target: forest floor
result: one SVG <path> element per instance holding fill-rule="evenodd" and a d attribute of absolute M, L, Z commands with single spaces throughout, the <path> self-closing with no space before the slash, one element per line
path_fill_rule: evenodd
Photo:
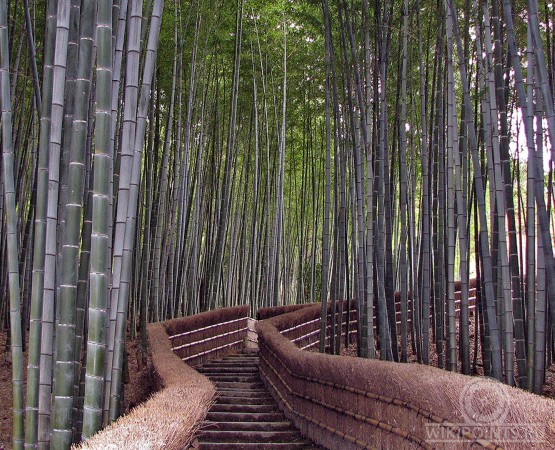
<path fill-rule="evenodd" d="M 124 412 L 127 412 L 135 406 L 144 401 L 150 396 L 153 391 L 152 371 L 150 369 L 150 364 L 143 364 L 140 352 L 140 342 L 137 340 L 127 339 L 126 347 L 128 362 L 128 375 L 125 375 L 124 398 Z M 0 450 L 7 450 L 12 448 L 12 392 L 11 373 L 12 367 L 9 350 L 10 349 L 6 349 L 6 339 L 7 335 L 6 331 L 0 331 Z M 27 359 L 27 352 L 24 356 L 25 363 Z M 26 367 L 24 367 L 25 374 L 24 379 L 26 375 Z"/>
<path fill-rule="evenodd" d="M 480 341 L 476 346 L 475 335 L 475 315 L 471 312 L 470 316 L 469 335 L 471 346 L 470 350 L 471 374 L 475 376 L 483 376 L 484 372 L 481 354 L 481 348 Z M 543 396 L 550 398 L 555 399 L 555 361 L 546 369 L 546 378 L 544 386 Z M 429 344 L 429 365 L 438 367 L 438 355 L 436 345 L 433 339 L 432 333 L 430 333 Z M 346 348 L 342 342 L 340 354 L 344 356 L 357 356 L 357 345 L 355 341 Z M 409 333 L 409 340 L 407 356 L 408 363 L 418 364 L 418 358 L 410 341 L 410 331 Z M 460 323 L 457 319 L 456 331 L 457 339 L 459 335 Z M 446 351 L 446 342 L 443 342 L 444 350 L 444 354 Z M 459 360 L 458 371 L 461 372 L 461 365 Z M 400 333 L 397 337 L 399 344 L 401 339 Z M 376 355 L 379 359 L 379 349 Z M 515 360 L 515 371 L 517 370 Z"/>
<path fill-rule="evenodd" d="M 547 367 L 546 376 L 546 383 L 545 381 L 543 396 L 548 398 L 555 399 L 555 363 Z M 342 348 L 341 353 L 342 356 L 350 356 L 357 357 L 357 343 L 352 343 L 346 348 Z M 434 347 L 430 347 L 430 365 L 437 367 L 437 354 Z M 416 355 L 411 351 L 408 356 L 408 363 L 418 363 Z M 483 376 L 483 368 L 481 364 L 477 366 L 475 376 Z"/>

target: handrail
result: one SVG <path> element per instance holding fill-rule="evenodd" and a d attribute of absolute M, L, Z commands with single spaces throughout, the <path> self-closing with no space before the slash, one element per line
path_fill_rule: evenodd
<path fill-rule="evenodd" d="M 467 448 L 472 445 L 490 449 L 523 448 L 523 441 L 511 441 L 513 427 L 531 439 L 535 448 L 555 448 L 555 427 L 548 422 L 555 411 L 555 402 L 500 383 L 481 378 L 452 373 L 434 367 L 328 355 L 300 350 L 281 331 L 314 321 L 320 310 L 320 305 L 315 306 L 274 317 L 257 324 L 259 340 L 262 378 L 287 417 L 294 421 L 304 434 L 327 449 L 390 448 Z M 477 383 L 484 388 L 483 396 L 491 407 L 500 411 L 503 423 L 472 423 L 463 407 L 469 401 L 464 392 L 472 397 L 472 387 Z M 434 440 L 434 431 L 452 440 L 448 442 Z M 501 408 L 510 406 L 507 412 Z"/>
<path fill-rule="evenodd" d="M 192 366 L 202 364 L 206 359 L 210 359 L 233 350 L 238 350 L 242 348 L 243 342 L 247 335 L 247 326 L 249 310 L 249 305 L 244 305 L 205 312 L 191 316 L 175 319 L 165 322 L 165 327 L 170 339 L 173 350 L 183 361 Z"/>
<path fill-rule="evenodd" d="M 199 364 L 217 355 L 223 355 L 241 347 L 246 336 L 246 326 L 249 309 L 248 305 L 238 307 L 226 308 L 168 321 L 150 324 L 148 328 L 148 334 L 153 366 L 157 380 L 157 386 L 160 390 L 149 399 L 77 447 L 84 450 L 117 449 L 135 450 L 150 449 L 180 450 L 188 447 L 205 416 L 215 396 L 215 387 L 211 381 L 191 367 L 192 363 Z"/>
<path fill-rule="evenodd" d="M 239 318 L 235 319 L 225 322 L 212 324 L 201 328 L 190 330 L 184 332 L 169 336 L 169 339 L 172 340 L 188 335 L 201 332 L 201 331 L 205 331 L 209 329 L 220 327 L 220 326 L 239 322 L 244 320 L 244 316 Z"/>

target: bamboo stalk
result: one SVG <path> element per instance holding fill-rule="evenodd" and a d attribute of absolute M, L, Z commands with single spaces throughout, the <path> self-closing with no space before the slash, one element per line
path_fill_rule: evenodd
<path fill-rule="evenodd" d="M 112 88 L 112 2 L 108 0 L 100 0 L 98 4 L 96 31 L 97 41 L 97 75 L 94 174 L 92 206 L 93 211 L 92 218 L 90 282 L 90 302 L 88 312 L 88 329 L 83 426 L 83 438 L 88 438 L 101 428 L 102 424 L 103 401 L 105 388 L 106 328 L 110 276 L 108 272 L 110 255 L 109 251 L 112 216 L 111 203 L 112 191 L 111 187 L 113 150 L 111 143 L 112 112 L 111 108 Z"/>
<path fill-rule="evenodd" d="M 8 44 L 7 13 L 6 1 L 2 0 L 0 4 L 0 92 L 2 127 L 3 174 L 3 195 L 5 203 L 7 246 L 10 316 L 10 333 L 12 364 L 12 391 L 13 419 L 12 436 L 13 448 L 17 450 L 22 449 L 24 440 L 23 429 L 23 361 L 20 298 L 20 288 L 18 264 L 18 239 L 15 184 L 14 179 L 14 153 L 12 137 L 12 109 L 10 91 L 9 55 Z"/>

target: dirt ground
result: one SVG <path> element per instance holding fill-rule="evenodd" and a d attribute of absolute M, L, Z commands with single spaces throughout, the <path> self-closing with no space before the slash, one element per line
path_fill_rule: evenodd
<path fill-rule="evenodd" d="M 475 348 L 475 340 L 476 318 L 472 310 L 469 318 L 469 336 L 471 345 L 470 352 L 470 356 L 472 375 L 479 376 L 484 376 L 484 371 L 481 356 L 481 346 L 479 341 Z M 546 380 L 544 386 L 543 396 L 550 398 L 555 399 L 555 361 L 546 369 Z M 438 367 L 438 355 L 436 351 L 436 347 L 432 333 L 430 333 L 429 344 L 430 366 Z M 357 357 L 357 348 L 356 341 L 345 348 L 342 342 L 340 355 Z M 408 353 L 407 357 L 408 363 L 418 363 L 417 355 L 414 352 L 410 340 L 410 330 L 409 337 Z M 459 321 L 457 316 L 456 327 L 456 334 L 458 340 L 459 332 Z M 444 353 L 445 355 L 447 342 L 443 342 Z M 458 367 L 458 371 L 461 372 L 461 366 L 459 361 Z M 379 358 L 379 350 L 376 350 L 376 357 Z M 397 336 L 399 344 L 401 340 L 400 334 Z M 476 358 L 476 363 L 474 365 L 475 353 L 477 353 Z M 310 351 L 319 351 L 316 347 Z M 515 371 L 516 369 L 516 360 L 515 362 Z"/>
<path fill-rule="evenodd" d="M 555 363 L 547 368 L 546 381 L 544 388 L 543 396 L 550 398 L 555 399 Z M 357 357 L 357 346 L 355 342 L 348 347 L 341 350 L 341 355 L 346 356 L 350 356 Z M 437 367 L 437 353 L 434 352 L 435 347 L 430 346 L 430 365 Z M 408 363 L 418 363 L 416 356 L 411 352 L 408 357 Z M 479 376 L 483 375 L 483 367 L 479 362 L 478 364 L 475 375 Z"/>
<path fill-rule="evenodd" d="M 139 341 L 129 339 L 126 344 L 128 363 L 128 376 L 125 376 L 124 395 L 124 407 L 126 412 L 138 404 L 146 400 L 152 392 L 152 388 L 153 384 L 151 371 L 148 364 L 143 364 L 140 355 Z M 0 332 L 0 450 L 6 450 L 11 449 L 12 433 L 12 396 L 11 373 L 11 364 L 9 352 L 6 348 L 6 331 Z M 25 353 L 25 363 L 27 360 L 27 354 Z"/>

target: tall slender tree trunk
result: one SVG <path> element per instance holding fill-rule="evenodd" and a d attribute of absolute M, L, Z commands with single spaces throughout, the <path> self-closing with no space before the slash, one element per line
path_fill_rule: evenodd
<path fill-rule="evenodd" d="M 5 0 L 1 0 L 0 5 L 0 92 L 2 127 L 3 173 L 3 196 L 5 200 L 8 269 L 10 308 L 10 333 L 12 364 L 12 399 L 13 411 L 12 440 L 14 450 L 22 449 L 24 440 L 23 429 L 23 359 L 20 302 L 20 282 L 18 264 L 18 241 L 17 218 L 14 172 L 14 152 L 12 138 L 12 109 L 10 91 L 9 58 L 7 20 L 7 8 Z"/>
<path fill-rule="evenodd" d="M 229 122 L 227 149 L 225 164 L 223 185 L 223 201 L 220 209 L 221 216 L 219 221 L 214 251 L 212 257 L 213 266 L 212 277 L 207 281 L 211 284 L 209 304 L 211 309 L 215 308 L 220 300 L 218 294 L 220 283 L 220 273 L 222 268 L 225 245 L 225 238 L 227 230 L 228 215 L 230 195 L 230 182 L 232 163 L 235 150 L 235 130 L 237 111 L 238 88 L 241 57 L 243 16 L 244 0 L 239 0 L 237 6 L 236 35 L 233 79 L 231 87 L 230 117 Z"/>
<path fill-rule="evenodd" d="M 109 293 L 110 273 L 108 273 L 109 262 L 110 232 L 112 219 L 111 202 L 112 190 L 111 186 L 113 149 L 111 147 L 111 133 L 112 119 L 111 115 L 112 73 L 112 6 L 110 0 L 101 0 L 98 5 L 98 12 L 96 29 L 97 41 L 97 88 L 94 167 L 92 231 L 91 240 L 90 297 L 88 315 L 89 325 L 87 347 L 85 394 L 83 422 L 83 437 L 88 438 L 102 427 L 102 422 L 105 374 L 107 312 L 109 301 Z"/>
<path fill-rule="evenodd" d="M 480 233 L 479 240 L 483 270 L 484 298 L 491 350 L 492 366 L 492 376 L 498 380 L 502 380 L 501 347 L 494 302 L 494 293 L 492 275 L 492 266 L 488 235 L 487 223 L 485 215 L 485 196 L 478 152 L 478 146 L 470 102 L 470 94 L 468 89 L 467 72 L 457 18 L 452 0 L 446 0 L 447 12 L 447 31 L 448 37 L 454 32 L 457 47 L 459 71 L 463 88 L 464 122 L 469 133 L 470 147 L 474 174 L 475 192 L 480 222 Z"/>
<path fill-rule="evenodd" d="M 73 437 L 72 413 L 74 405 L 74 392 L 75 379 L 79 373 L 81 340 L 76 339 L 77 322 L 83 319 L 78 317 L 77 310 L 79 247 L 81 236 L 81 224 L 85 186 L 85 167 L 87 148 L 86 144 L 92 74 L 92 57 L 95 19 L 94 2 L 86 0 L 83 4 L 83 20 L 81 24 L 81 40 L 79 48 L 79 59 L 78 78 L 76 89 L 81 95 L 77 95 L 71 129 L 71 140 L 65 144 L 70 147 L 69 154 L 68 193 L 65 208 L 66 223 L 62 235 L 62 249 L 59 297 L 59 313 L 57 323 L 56 355 L 52 428 L 52 438 L 51 445 L 56 448 L 70 448 Z M 74 349 L 79 348 L 79 353 Z"/>

